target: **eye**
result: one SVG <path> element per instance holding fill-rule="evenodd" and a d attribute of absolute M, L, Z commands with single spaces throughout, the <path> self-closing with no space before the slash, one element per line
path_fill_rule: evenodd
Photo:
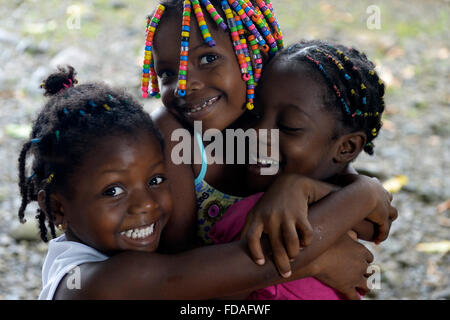
<path fill-rule="evenodd" d="M 152 178 L 151 179 L 149 182 L 149 186 L 151 187 L 156 186 L 161 184 L 168 179 L 164 178 L 166 177 L 160 176 L 156 176 Z"/>
<path fill-rule="evenodd" d="M 280 123 L 279 122 L 278 127 L 281 131 L 289 132 L 293 133 L 298 132 L 304 130 L 301 128 L 291 127 Z"/>
<path fill-rule="evenodd" d="M 124 189 L 118 186 L 113 187 L 109 188 L 103 192 L 103 195 L 110 197 L 116 197 L 121 194 L 125 192 Z"/>
<path fill-rule="evenodd" d="M 204 65 L 212 63 L 218 59 L 218 56 L 215 54 L 205 54 L 207 55 L 202 56 L 200 60 L 200 65 Z"/>
<path fill-rule="evenodd" d="M 162 79 L 170 78 L 171 77 L 175 75 L 175 73 L 169 70 L 162 70 L 164 71 L 160 72 L 158 76 Z"/>

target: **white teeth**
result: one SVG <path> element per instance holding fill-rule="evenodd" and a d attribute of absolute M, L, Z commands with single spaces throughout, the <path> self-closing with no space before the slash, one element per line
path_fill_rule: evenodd
<path fill-rule="evenodd" d="M 120 234 L 129 238 L 134 239 L 140 239 L 145 238 L 149 236 L 153 233 L 154 229 L 154 222 L 153 224 L 147 227 L 143 228 L 139 228 L 131 229 L 124 231 L 123 230 Z"/>
<path fill-rule="evenodd" d="M 258 158 L 256 155 L 252 154 L 251 157 L 251 162 L 249 163 L 254 163 L 264 165 L 279 165 L 279 161 L 273 159 L 265 158 Z"/>
<path fill-rule="evenodd" d="M 213 97 L 215 98 L 210 99 L 202 104 L 202 105 L 194 109 L 190 109 L 189 111 L 185 111 L 185 114 L 189 116 L 190 115 L 193 113 L 194 113 L 198 112 L 211 105 L 218 100 L 218 97 Z"/>

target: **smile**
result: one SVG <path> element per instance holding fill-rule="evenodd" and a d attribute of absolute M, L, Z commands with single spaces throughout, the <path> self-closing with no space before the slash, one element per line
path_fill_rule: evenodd
<path fill-rule="evenodd" d="M 204 110 L 212 105 L 220 99 L 220 96 L 216 96 L 207 100 L 201 104 L 196 105 L 191 107 L 185 108 L 183 108 L 183 113 L 188 116 L 198 113 Z"/>
<path fill-rule="evenodd" d="M 269 158 L 264 158 L 258 157 L 254 154 L 251 154 L 250 157 L 250 164 L 255 164 L 260 167 L 268 168 L 272 166 L 279 166 L 280 164 L 281 163 L 277 160 Z"/>
<path fill-rule="evenodd" d="M 134 240 L 135 239 L 144 239 L 152 235 L 154 231 L 154 227 L 155 223 L 154 223 L 149 226 L 145 227 L 131 229 L 124 231 L 120 233 L 121 235 Z"/>

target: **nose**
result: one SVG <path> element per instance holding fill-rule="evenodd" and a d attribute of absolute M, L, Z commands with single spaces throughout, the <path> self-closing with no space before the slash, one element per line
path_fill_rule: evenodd
<path fill-rule="evenodd" d="M 140 190 L 134 192 L 130 198 L 130 202 L 128 212 L 131 214 L 146 214 L 151 212 L 159 207 L 158 203 L 155 200 L 149 190 Z"/>
<path fill-rule="evenodd" d="M 194 67 L 188 66 L 181 66 L 180 71 L 178 85 L 175 89 L 174 93 L 176 97 L 184 97 L 188 95 L 204 88 L 205 84 L 200 73 L 195 71 Z"/>
<path fill-rule="evenodd" d="M 275 130 L 275 125 L 272 120 L 271 118 L 266 115 L 261 116 L 258 120 L 257 120 L 254 126 L 255 129 L 258 133 L 259 141 L 260 145 L 261 143 L 270 144 L 271 140 L 271 132 L 274 128 Z"/>

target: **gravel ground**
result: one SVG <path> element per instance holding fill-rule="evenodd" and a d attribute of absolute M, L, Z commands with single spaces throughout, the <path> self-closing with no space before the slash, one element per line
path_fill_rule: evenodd
<path fill-rule="evenodd" d="M 367 22 L 373 11 L 367 13 L 370 1 L 323 1 L 273 0 L 288 43 L 301 38 L 319 38 L 335 40 L 362 49 L 377 63 L 377 69 L 388 86 L 384 127 L 376 144 L 376 155 L 372 157 L 362 155 L 355 164 L 356 168 L 384 180 L 400 175 L 408 176 L 409 182 L 393 199 L 399 211 L 399 218 L 393 226 L 389 240 L 378 246 L 367 244 L 376 256 L 375 263 L 381 269 L 381 288 L 371 292 L 368 299 L 450 299 L 449 243 L 450 211 L 443 203 L 450 199 L 450 93 L 448 88 L 449 78 L 449 0 L 376 1 L 381 14 L 380 29 L 370 29 Z M 17 160 L 19 147 L 27 136 L 31 121 L 44 100 L 39 89 L 40 82 L 57 64 L 70 63 L 79 71 L 79 80 L 103 80 L 114 85 L 126 87 L 138 97 L 143 34 L 145 17 L 156 1 L 26 1 L 12 0 L 0 6 L 0 280 L 0 299 L 35 299 L 40 292 L 42 263 L 48 246 L 36 240 L 36 227 L 33 220 L 35 207 L 31 206 L 27 211 L 28 223 L 20 226 L 16 216 L 20 202 L 17 184 Z M 145 106 L 149 111 L 156 106 L 155 102 L 145 101 Z M 76 12 L 81 12 L 78 29 Z"/>

